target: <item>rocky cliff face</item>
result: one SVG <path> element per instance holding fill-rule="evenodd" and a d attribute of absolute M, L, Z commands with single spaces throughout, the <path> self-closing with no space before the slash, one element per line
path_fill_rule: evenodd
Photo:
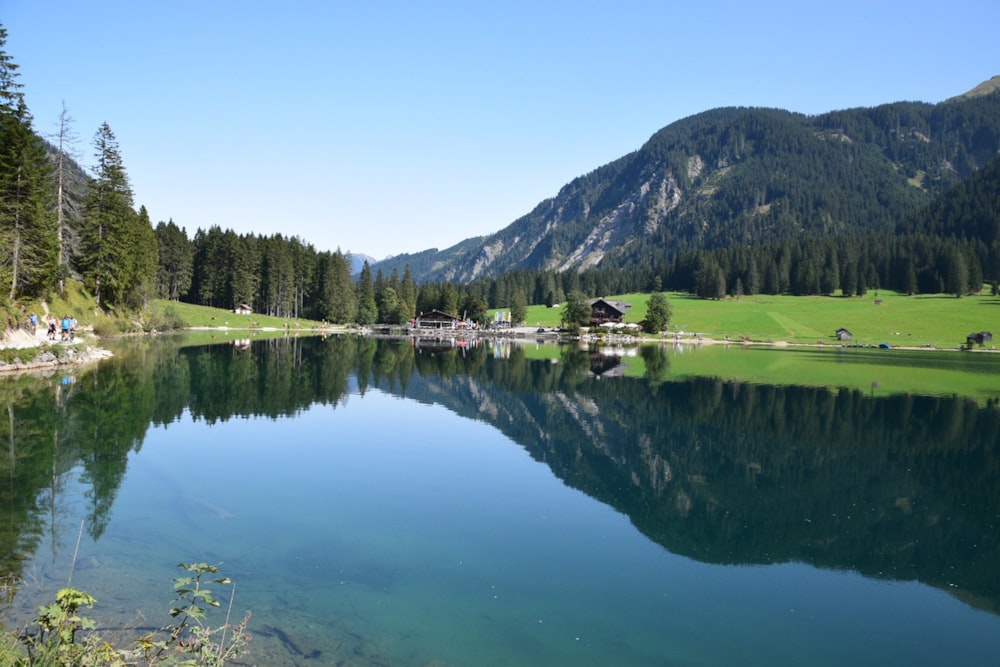
<path fill-rule="evenodd" d="M 622 266 L 691 249 L 706 249 L 815 235 L 873 231 L 890 233 L 898 220 L 926 205 L 1000 153 L 1000 95 L 999 91 L 936 104 L 896 103 L 870 109 L 845 110 L 814 117 L 773 109 L 735 108 L 717 109 L 676 122 L 655 133 L 640 149 L 567 184 L 559 193 L 504 229 L 486 237 L 464 241 L 452 248 L 399 256 L 378 265 L 386 271 L 408 265 L 416 279 L 466 282 L 516 269 L 578 270 L 609 262 Z"/>

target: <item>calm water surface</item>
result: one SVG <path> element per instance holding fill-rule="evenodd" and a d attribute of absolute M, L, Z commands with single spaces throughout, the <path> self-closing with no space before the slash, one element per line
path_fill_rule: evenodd
<path fill-rule="evenodd" d="M 171 342 L 122 350 L 115 359 L 71 378 L 9 380 L 2 388 L 9 448 L 3 464 L 0 555 L 1 574 L 24 581 L 0 615 L 15 626 L 66 583 L 81 522 L 84 528 L 72 584 L 99 599 L 93 614 L 105 627 L 165 625 L 178 561 L 217 563 L 236 583 L 235 613 L 251 612 L 251 664 L 440 665 L 995 665 L 1000 645 L 1000 408 L 962 398 L 902 396 L 876 399 L 853 391 L 755 385 L 707 379 L 671 382 L 668 353 L 643 351 L 644 377 L 620 377 L 619 359 L 566 348 L 557 360 L 529 360 L 519 348 L 502 353 L 487 345 L 461 350 L 344 337 L 181 348 Z"/>

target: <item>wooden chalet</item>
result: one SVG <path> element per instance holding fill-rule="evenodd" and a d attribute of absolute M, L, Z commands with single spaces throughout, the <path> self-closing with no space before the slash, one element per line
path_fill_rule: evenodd
<path fill-rule="evenodd" d="M 591 317 L 590 322 L 592 326 L 597 326 L 606 323 L 621 323 L 625 315 L 627 309 L 631 307 L 631 304 L 621 301 L 609 301 L 602 298 L 590 301 L 591 311 Z"/>
<path fill-rule="evenodd" d="M 251 306 L 243 302 L 232 311 L 236 314 L 251 314 L 252 310 Z"/>
<path fill-rule="evenodd" d="M 853 335 L 850 331 L 844 328 L 840 328 L 836 330 L 835 335 L 836 339 L 842 341 L 848 341 L 852 340 Z"/>
<path fill-rule="evenodd" d="M 439 310 L 435 309 L 425 313 L 420 313 L 415 320 L 415 327 L 418 329 L 450 330 L 458 328 L 459 318 Z"/>

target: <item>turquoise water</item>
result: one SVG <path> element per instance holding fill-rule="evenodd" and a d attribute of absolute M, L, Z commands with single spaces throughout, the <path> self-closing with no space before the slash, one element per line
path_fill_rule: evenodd
<path fill-rule="evenodd" d="M 296 342 L 297 384 L 316 388 L 310 397 L 275 382 L 275 361 L 289 350 L 257 348 L 249 364 L 228 347 L 173 352 L 148 374 L 153 389 L 127 388 L 129 415 L 190 387 L 191 395 L 128 442 L 120 477 L 105 496 L 94 492 L 94 458 L 85 454 L 62 474 L 59 491 L 33 515 L 39 536 L 21 570 L 25 584 L 7 615 L 22 613 L 66 580 L 81 519 L 86 522 L 72 584 L 95 595 L 105 627 L 164 625 L 178 561 L 216 562 L 236 583 L 234 615 L 251 612 L 252 664 L 507 665 L 991 665 L 1000 653 L 996 590 L 1000 588 L 995 505 L 971 514 L 960 506 L 996 491 L 939 481 L 964 472 L 963 454 L 946 447 L 912 457 L 890 443 L 899 438 L 917 450 L 934 448 L 912 440 L 915 430 L 934 437 L 935 419 L 912 430 L 889 402 L 838 397 L 888 449 L 873 459 L 868 447 L 813 441 L 793 405 L 824 415 L 815 394 L 770 396 L 789 423 L 775 426 L 776 410 L 753 399 L 771 427 L 743 420 L 747 389 L 728 385 L 648 384 L 638 379 L 551 378 L 572 368 L 571 358 L 557 364 L 435 351 L 433 362 L 420 362 L 420 351 L 378 348 L 372 372 L 364 362 L 345 364 L 339 390 L 318 388 L 348 351 L 338 343 Z M 961 434 L 992 473 L 967 485 L 995 482 L 995 443 L 982 425 L 995 417 L 987 409 L 943 405 L 942 414 L 974 410 L 972 420 L 938 425 Z M 121 358 L 116 368 L 78 377 L 67 411 L 97 404 L 89 387 L 117 386 L 138 361 Z M 206 396 L 198 367 L 232 372 L 233 384 Z M 708 391 L 721 397 L 698 418 L 688 400 Z M 927 525 L 931 519 L 961 525 L 955 533 Z M 228 404 L 227 410 L 205 411 L 209 399 Z M 271 411 L 257 402 L 285 395 Z M 746 423 L 737 436 L 724 425 Z"/>

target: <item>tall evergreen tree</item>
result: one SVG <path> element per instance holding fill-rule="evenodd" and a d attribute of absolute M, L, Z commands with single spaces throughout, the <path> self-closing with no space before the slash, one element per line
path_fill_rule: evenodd
<path fill-rule="evenodd" d="M 378 309 L 375 297 L 375 292 L 370 265 L 366 260 L 363 264 L 360 274 L 357 286 L 357 309 L 356 322 L 362 325 L 366 325 L 375 323 L 378 316 Z"/>
<path fill-rule="evenodd" d="M 440 309 L 440 300 L 441 292 L 439 283 L 423 283 L 420 287 L 418 293 L 416 311 L 418 314 L 428 312 L 435 309 Z"/>
<path fill-rule="evenodd" d="M 960 250 L 956 247 L 952 246 L 947 250 L 943 260 L 944 268 L 943 272 L 944 278 L 944 290 L 949 294 L 953 294 L 957 297 L 961 297 L 968 292 L 969 278 L 969 271 L 965 258 Z"/>
<path fill-rule="evenodd" d="M 305 302 L 312 279 L 312 275 L 315 268 L 315 249 L 310 245 L 302 241 L 298 236 L 288 239 L 288 244 L 293 266 L 293 300 L 292 317 L 298 318 Z"/>
<path fill-rule="evenodd" d="M 330 274 L 332 279 L 330 292 L 328 297 L 329 309 L 329 320 L 338 323 L 345 324 L 353 321 L 357 313 L 357 296 L 351 275 L 351 260 L 349 255 L 343 255 L 339 249 L 331 256 Z"/>
<path fill-rule="evenodd" d="M 39 140 L 32 130 L 27 111 L 23 109 L 12 117 L 0 117 L 3 128 L 0 132 L 0 242 L 4 282 L 9 286 L 7 297 L 11 300 L 22 294 L 42 294 L 55 283 L 58 257 L 55 230 L 55 218 L 48 204 L 50 191 L 48 186 L 49 165 Z"/>
<path fill-rule="evenodd" d="M 108 124 L 104 122 L 95 134 L 93 146 L 95 151 L 94 179 L 86 200 L 83 223 L 82 245 L 78 261 L 85 284 L 92 292 L 98 304 L 116 305 L 122 303 L 134 277 L 130 257 L 139 250 L 132 245 L 136 240 L 136 235 L 132 233 L 137 225 L 135 212 L 132 208 L 133 196 L 116 138 Z"/>
<path fill-rule="evenodd" d="M 589 302 L 586 296 L 582 291 L 577 290 L 570 293 L 566 300 L 560 313 L 561 325 L 565 328 L 575 332 L 590 323 L 591 311 Z"/>
<path fill-rule="evenodd" d="M 704 253 L 699 260 L 698 267 L 695 273 L 696 294 L 701 297 L 707 299 L 721 299 L 725 297 L 726 291 L 726 279 L 725 272 L 714 257 L 708 253 Z"/>
<path fill-rule="evenodd" d="M 264 303 L 264 312 L 270 315 L 280 317 L 294 317 L 297 295 L 295 280 L 295 261 L 293 247 L 279 234 L 262 240 L 261 291 Z"/>
<path fill-rule="evenodd" d="M 171 218 L 168 223 L 160 222 L 155 229 L 159 251 L 158 283 L 157 291 L 161 298 L 177 301 L 188 293 L 192 283 L 194 263 L 194 244 L 187 238 L 186 230 L 177 226 Z"/>
<path fill-rule="evenodd" d="M 399 292 L 401 316 L 403 322 L 411 320 L 416 317 L 416 306 L 418 289 L 414 281 L 408 263 L 404 268 L 404 272 L 400 283 Z"/>
<path fill-rule="evenodd" d="M 447 283 L 442 287 L 440 310 L 451 315 L 458 316 L 458 292 L 454 284 Z"/>
<path fill-rule="evenodd" d="M 156 296 L 156 284 L 159 262 L 158 247 L 155 233 L 145 206 L 140 206 L 139 212 L 129 217 L 129 226 L 126 232 L 128 237 L 127 244 L 132 250 L 126 255 L 128 260 L 127 271 L 127 284 L 125 288 L 125 304 L 133 308 L 144 307 Z"/>
<path fill-rule="evenodd" d="M 230 229 L 222 236 L 228 259 L 228 292 L 230 301 L 224 305 L 228 308 L 246 304 L 256 308 L 260 283 L 260 269 L 261 263 L 259 238 L 252 234 L 247 234 L 238 236 Z"/>
<path fill-rule="evenodd" d="M 316 297 L 311 312 L 314 318 L 341 324 L 353 322 L 356 314 L 356 290 L 350 276 L 350 257 L 346 256 L 338 249 L 335 253 L 323 252 L 317 255 L 314 276 L 314 286 L 311 292 Z"/>
<path fill-rule="evenodd" d="M 7 30 L 0 25 L 0 277 L 8 287 L 7 296 L 11 301 L 21 294 L 43 294 L 54 282 L 57 258 L 54 218 L 49 205 L 49 164 L 40 140 L 32 129 L 32 118 L 27 109 L 18 76 L 18 66 L 4 50 L 7 36 Z"/>
<path fill-rule="evenodd" d="M 201 305 L 212 306 L 221 305 L 217 299 L 221 298 L 222 288 L 219 281 L 222 273 L 222 269 L 225 265 L 221 250 L 223 232 L 219 226 L 213 225 L 207 230 L 197 229 L 193 240 L 194 250 L 194 261 L 191 293 L 193 302 Z"/>

